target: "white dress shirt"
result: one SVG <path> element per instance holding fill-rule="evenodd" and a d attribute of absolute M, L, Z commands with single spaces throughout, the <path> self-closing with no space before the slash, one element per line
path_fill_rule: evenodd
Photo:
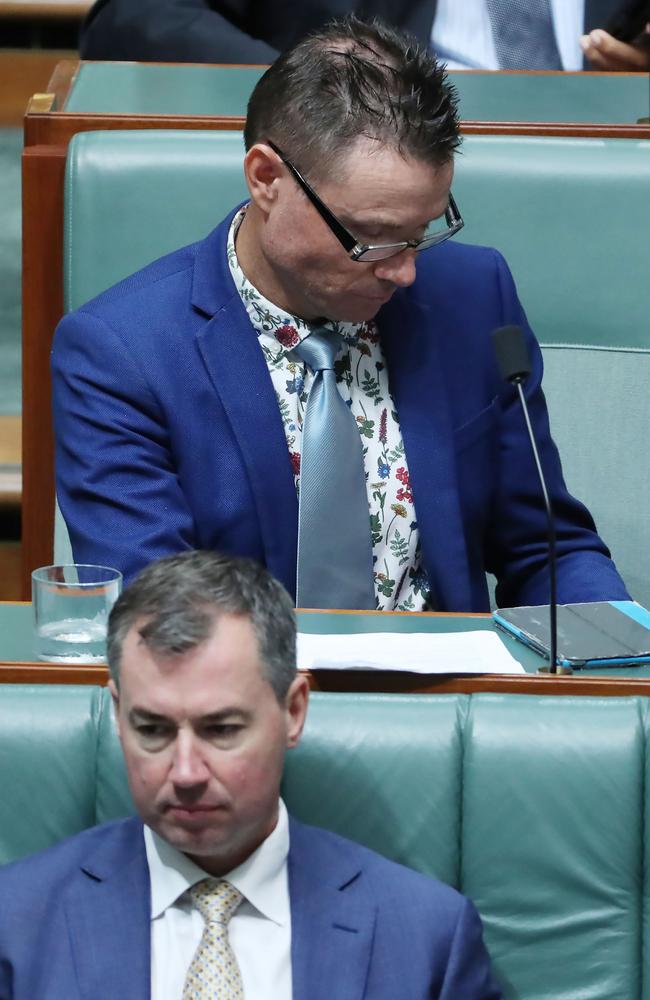
<path fill-rule="evenodd" d="M 229 926 L 229 940 L 240 967 L 245 997 L 255 1000 L 292 1000 L 291 927 L 287 864 L 289 845 L 288 815 L 284 803 L 280 800 L 278 823 L 270 835 L 246 861 L 224 877 L 241 892 L 244 898 L 231 919 Z M 192 904 L 188 889 L 207 875 L 203 870 L 145 826 L 144 837 L 151 884 L 151 1000 L 181 1000 L 186 974 L 202 936 L 204 925 L 203 917 Z"/>
<path fill-rule="evenodd" d="M 499 69 L 489 15 L 484 0 L 438 0 L 432 30 L 431 46 L 450 69 Z M 582 70 L 583 55 L 579 40 L 583 33 L 584 13 L 584 0 L 550 0 L 556 39 L 564 70 Z"/>

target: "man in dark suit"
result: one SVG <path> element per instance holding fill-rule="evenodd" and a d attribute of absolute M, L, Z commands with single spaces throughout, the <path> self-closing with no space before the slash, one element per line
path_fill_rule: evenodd
<path fill-rule="evenodd" d="M 252 562 L 196 552 L 168 558 L 151 566 L 121 595 L 110 616 L 108 644 L 112 696 L 132 794 L 139 816 L 92 829 L 0 871 L 0 1000 L 163 1000 L 182 997 L 277 1000 L 499 1000 L 474 906 L 453 890 L 341 838 L 290 819 L 279 795 L 285 750 L 298 744 L 307 712 L 308 680 L 296 674 L 294 612 L 289 596 L 265 570 Z"/>
<path fill-rule="evenodd" d="M 453 95 L 436 63 L 391 30 L 356 21 L 335 25 L 280 57 L 257 85 L 248 108 L 245 169 L 251 202 L 235 209 L 207 239 L 156 262 L 62 320 L 54 341 L 53 366 L 58 495 L 77 561 L 115 565 L 128 577 L 160 555 L 189 548 L 215 549 L 258 559 L 296 596 L 303 424 L 314 375 L 299 351 L 322 328 L 342 340 L 334 364 L 338 390 L 357 424 L 372 549 L 370 604 L 342 604 L 342 588 L 334 588 L 312 607 L 370 606 L 385 610 L 488 610 L 486 570 L 498 576 L 500 606 L 548 602 L 546 519 L 517 395 L 497 372 L 490 334 L 495 327 L 518 323 L 525 328 L 534 369 L 526 387 L 557 521 L 559 601 L 626 599 L 627 593 L 585 508 L 567 494 L 541 391 L 542 359 L 503 259 L 493 250 L 459 245 L 449 239 L 463 225 L 450 192 L 458 130 Z M 337 493 L 322 525 L 319 569 L 329 569 L 351 508 Z M 337 455 L 313 470 L 317 488 L 329 483 Z M 347 578 L 358 563 L 340 567 Z"/>
<path fill-rule="evenodd" d="M 318 3 L 271 0 L 261 3 L 251 0 L 137 0 L 97 0 L 84 25 L 81 41 L 82 57 L 89 59 L 109 59 L 225 63 L 269 63 L 308 32 L 321 27 L 328 19 L 352 12 L 363 18 L 378 16 L 402 30 L 412 33 L 426 46 L 430 43 L 436 12 L 436 0 L 421 0 L 400 3 L 389 0 L 324 0 Z M 627 37 L 627 24 L 639 20 L 639 9 L 648 0 L 585 0 L 582 27 L 585 34 L 608 26 Z M 597 69 L 642 69 L 648 66 L 646 51 L 628 42 L 617 42 L 604 32 L 585 43 L 585 53 Z M 643 30 L 640 23 L 633 33 Z"/>

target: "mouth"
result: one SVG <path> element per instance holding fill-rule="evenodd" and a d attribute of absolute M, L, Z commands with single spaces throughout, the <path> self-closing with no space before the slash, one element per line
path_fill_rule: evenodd
<path fill-rule="evenodd" d="M 395 291 L 393 288 L 390 292 L 377 295 L 367 296 L 370 300 L 379 304 L 384 304 L 389 301 L 392 297 Z"/>
<path fill-rule="evenodd" d="M 164 811 L 167 816 L 171 816 L 176 820 L 183 822 L 199 822 L 213 815 L 219 811 L 221 807 L 214 805 L 207 805 L 203 804 L 191 805 L 169 804 Z"/>

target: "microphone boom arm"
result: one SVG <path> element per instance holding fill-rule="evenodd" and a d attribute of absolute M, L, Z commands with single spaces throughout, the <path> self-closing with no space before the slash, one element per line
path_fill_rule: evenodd
<path fill-rule="evenodd" d="M 550 599 L 549 605 L 550 615 L 550 640 L 549 673 L 558 673 L 557 656 L 557 587 L 556 564 L 556 535 L 554 518 L 540 461 L 523 388 L 523 380 L 521 376 L 517 376 L 513 381 L 517 389 L 534 458 L 543 498 L 547 520 L 549 581 Z"/>

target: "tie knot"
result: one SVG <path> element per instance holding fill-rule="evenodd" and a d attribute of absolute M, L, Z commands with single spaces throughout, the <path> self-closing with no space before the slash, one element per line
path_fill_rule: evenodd
<path fill-rule="evenodd" d="M 324 328 L 315 328 L 312 332 L 293 348 L 294 352 L 306 363 L 313 372 L 334 369 L 334 360 L 339 350 L 343 335 Z"/>
<path fill-rule="evenodd" d="M 230 883 L 222 879 L 206 878 L 193 885 L 190 891 L 193 902 L 202 915 L 206 923 L 216 923 L 227 926 L 233 914 L 243 899 L 242 894 Z"/>

